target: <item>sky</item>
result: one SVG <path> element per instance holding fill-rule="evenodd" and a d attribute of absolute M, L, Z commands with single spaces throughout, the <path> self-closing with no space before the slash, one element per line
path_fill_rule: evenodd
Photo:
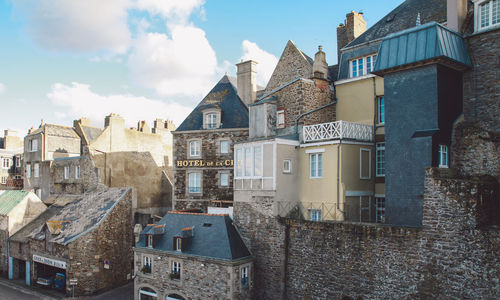
<path fill-rule="evenodd" d="M 41 122 L 71 126 L 74 120 L 84 117 L 89 118 L 94 126 L 102 127 L 106 115 L 117 113 L 124 117 L 128 126 L 136 126 L 138 120 L 145 120 L 151 125 L 155 118 L 170 119 L 178 125 L 225 74 L 235 77 L 236 69 L 235 64 L 243 60 L 253 59 L 258 62 L 257 79 L 259 85 L 265 86 L 288 40 L 292 40 L 298 48 L 313 58 L 321 44 L 329 65 L 337 64 L 336 28 L 351 10 L 362 12 L 369 28 L 404 0 L 315 0 L 307 1 L 285 0 L 105 0 L 0 0 L 0 130 L 15 129 L 22 138 L 31 127 L 38 128 Z"/>

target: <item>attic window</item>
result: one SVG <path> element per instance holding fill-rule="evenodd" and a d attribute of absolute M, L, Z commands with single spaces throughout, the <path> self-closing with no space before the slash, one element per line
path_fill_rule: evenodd
<path fill-rule="evenodd" d="M 210 223 L 205 223 L 204 222 L 203 227 L 210 227 L 213 225 Z"/>
<path fill-rule="evenodd" d="M 150 234 L 148 234 L 147 237 L 147 244 L 146 246 L 150 248 L 153 248 L 153 236 Z"/>
<path fill-rule="evenodd" d="M 182 238 L 178 237 L 174 237 L 174 250 L 177 251 L 181 252 L 182 250 Z"/>

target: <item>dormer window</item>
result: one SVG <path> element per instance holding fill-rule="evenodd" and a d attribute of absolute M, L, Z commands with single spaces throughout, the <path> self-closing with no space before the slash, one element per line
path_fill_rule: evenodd
<path fill-rule="evenodd" d="M 210 113 L 206 115 L 206 128 L 209 129 L 213 129 L 217 128 L 217 115 L 214 113 Z"/>
<path fill-rule="evenodd" d="M 174 237 L 174 250 L 177 251 L 182 252 L 182 238 L 178 237 Z"/>
<path fill-rule="evenodd" d="M 147 247 L 152 248 L 153 248 L 153 236 L 150 234 L 148 234 L 147 237 Z"/>
<path fill-rule="evenodd" d="M 206 129 L 216 129 L 220 128 L 221 124 L 220 115 L 220 110 L 212 108 L 203 112 L 203 128 Z"/>
<path fill-rule="evenodd" d="M 371 73 L 374 68 L 377 57 L 377 54 L 374 54 L 370 55 L 354 59 L 349 61 L 350 77 L 352 78 L 366 75 L 370 73 Z"/>
<path fill-rule="evenodd" d="M 474 3 L 475 7 L 474 12 L 475 10 L 475 31 L 479 31 L 490 28 L 495 27 L 500 25 L 500 0 L 475 0 Z"/>

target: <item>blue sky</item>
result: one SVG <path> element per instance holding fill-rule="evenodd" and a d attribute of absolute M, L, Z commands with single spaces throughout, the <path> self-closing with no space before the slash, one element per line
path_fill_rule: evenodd
<path fill-rule="evenodd" d="M 403 1 L 399 0 L 372 1 L 364 0 L 340 1 L 336 0 L 290 1 L 154 0 L 94 0 L 78 1 L 56 0 L 0 0 L 0 130 L 10 128 L 19 130 L 22 137 L 31 126 L 37 127 L 42 119 L 48 123 L 71 125 L 74 119 L 89 117 L 95 126 L 102 126 L 104 116 L 113 112 L 123 115 L 130 126 L 143 119 L 150 123 L 156 118 L 173 119 L 178 125 L 182 120 L 224 74 L 235 75 L 234 64 L 243 59 L 253 59 L 259 62 L 259 83 L 264 86 L 287 41 L 292 39 L 300 49 L 310 56 L 314 55 L 318 45 L 322 45 L 329 64 L 336 64 L 336 28 L 351 10 L 362 11 L 369 27 Z"/>

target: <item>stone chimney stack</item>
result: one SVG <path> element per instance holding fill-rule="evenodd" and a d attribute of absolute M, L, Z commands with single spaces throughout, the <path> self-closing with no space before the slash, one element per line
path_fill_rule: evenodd
<path fill-rule="evenodd" d="M 256 98 L 256 89 L 257 91 L 256 76 L 257 76 L 256 69 L 257 62 L 255 61 L 250 60 L 236 64 L 237 68 L 237 85 L 238 95 L 247 106 L 255 102 Z"/>
<path fill-rule="evenodd" d="M 452 30 L 456 31 L 460 33 L 467 14 L 467 0 L 447 0 L 447 27 Z"/>
<path fill-rule="evenodd" d="M 350 42 L 366 31 L 366 22 L 363 17 L 363 13 L 359 13 L 352 11 L 346 15 L 346 19 L 344 24 L 340 24 L 337 28 L 337 38 L 338 62 L 340 62 L 341 51 L 339 50 L 344 47 Z"/>
<path fill-rule="evenodd" d="M 322 50 L 322 45 L 318 46 L 318 51 L 315 55 L 313 66 L 313 78 L 324 79 L 326 80 L 328 75 L 328 67 L 325 54 Z"/>
<path fill-rule="evenodd" d="M 105 117 L 105 127 L 112 126 L 123 127 L 124 129 L 125 125 L 125 122 L 123 118 L 120 115 L 112 113 L 111 114 Z"/>

